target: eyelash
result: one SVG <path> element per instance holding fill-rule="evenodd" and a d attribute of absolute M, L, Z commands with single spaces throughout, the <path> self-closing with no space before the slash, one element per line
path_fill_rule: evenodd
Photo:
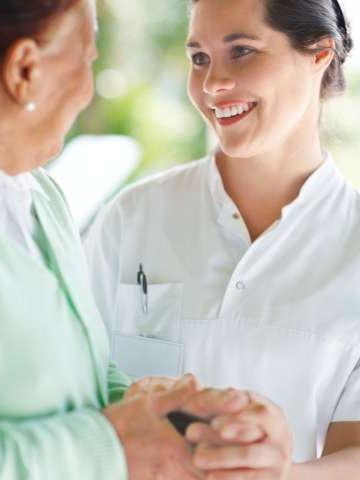
<path fill-rule="evenodd" d="M 232 59 L 236 59 L 244 57 L 254 52 L 255 50 L 249 47 L 241 46 L 235 46 L 231 48 L 232 55 Z M 206 56 L 208 59 L 208 55 L 203 52 L 197 52 L 191 56 L 191 60 L 193 64 L 197 67 L 201 67 L 207 64 L 207 62 L 200 63 L 196 63 L 200 56 L 203 60 Z"/>
<path fill-rule="evenodd" d="M 237 56 L 234 55 L 233 58 L 237 58 L 244 57 L 254 52 L 254 49 L 250 48 L 251 47 L 239 46 L 234 46 L 232 49 L 233 54 L 235 54 L 235 53 L 239 55 Z M 243 52 L 246 51 L 246 53 Z M 242 52 L 242 54 L 239 53 Z"/>

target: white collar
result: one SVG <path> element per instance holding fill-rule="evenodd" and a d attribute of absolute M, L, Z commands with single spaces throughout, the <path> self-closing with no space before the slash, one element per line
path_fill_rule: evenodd
<path fill-rule="evenodd" d="M 324 162 L 313 172 L 302 186 L 296 199 L 289 204 L 283 207 L 281 217 L 284 218 L 293 208 L 313 200 L 317 200 L 331 191 L 335 181 L 342 177 L 337 168 L 330 154 L 324 152 Z M 215 152 L 208 159 L 208 170 L 209 174 L 208 178 L 211 194 L 219 217 L 224 215 L 224 209 L 229 212 L 235 213 L 237 211 L 236 207 L 224 189 L 223 182 L 216 163 Z"/>
<path fill-rule="evenodd" d="M 0 169 L 0 189 L 4 189 L 21 192 L 27 192 L 30 194 L 35 191 L 46 197 L 48 196 L 46 194 L 34 176 L 29 172 L 22 173 L 14 176 L 9 175 Z"/>

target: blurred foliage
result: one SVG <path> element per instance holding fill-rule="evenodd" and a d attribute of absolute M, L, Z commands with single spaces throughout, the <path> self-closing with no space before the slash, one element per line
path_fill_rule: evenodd
<path fill-rule="evenodd" d="M 143 148 L 143 156 L 140 166 L 128 181 L 177 163 L 184 162 L 202 156 L 206 151 L 206 129 L 200 117 L 187 99 L 186 89 L 187 61 L 184 51 L 187 25 L 187 11 L 186 0 L 134 0 L 102 0 L 99 5 L 99 22 L 100 26 L 98 42 L 100 56 L 95 66 L 95 73 L 97 94 L 90 108 L 82 114 L 70 134 L 70 138 L 81 133 L 104 134 L 108 133 L 129 135 L 137 140 Z M 350 74 L 349 88 L 346 97 L 329 101 L 323 112 L 324 143 L 333 153 L 341 168 L 360 187 L 360 135 L 358 117 L 360 110 L 360 74 Z"/>
<path fill-rule="evenodd" d="M 150 8 L 148 1 L 109 0 L 99 3 L 99 35 L 98 39 L 99 59 L 95 66 L 97 93 L 91 106 L 80 117 L 70 134 L 70 138 L 81 133 L 100 134 L 107 133 L 128 135 L 136 139 L 142 147 L 143 155 L 141 164 L 130 180 L 167 166 L 187 161 L 202 156 L 206 150 L 206 130 L 199 116 L 188 100 L 186 92 L 187 61 L 184 51 L 187 23 L 186 2 L 177 0 L 152 0 Z M 101 86 L 101 76 L 110 70 L 115 77 L 114 93 L 106 92 L 110 88 L 105 81 Z"/>
<path fill-rule="evenodd" d="M 323 143 L 331 152 L 335 160 L 339 167 L 350 181 L 358 187 L 360 187 L 360 124 L 359 120 L 360 108 L 360 72 L 348 72 L 348 89 L 344 96 L 334 99 L 328 101 L 324 109 L 323 122 Z"/>

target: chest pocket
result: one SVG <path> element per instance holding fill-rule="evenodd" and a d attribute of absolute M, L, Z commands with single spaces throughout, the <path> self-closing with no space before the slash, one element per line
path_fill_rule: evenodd
<path fill-rule="evenodd" d="M 183 345 L 180 341 L 181 337 L 181 325 L 183 289 L 183 285 L 178 283 L 170 284 L 148 284 L 147 311 L 143 311 L 144 299 L 142 291 L 139 285 L 129 284 L 119 284 L 115 309 L 116 313 L 116 318 L 111 328 L 111 356 L 118 364 L 120 368 L 132 378 L 139 378 L 150 375 L 173 376 L 178 376 L 182 374 L 183 364 Z"/>

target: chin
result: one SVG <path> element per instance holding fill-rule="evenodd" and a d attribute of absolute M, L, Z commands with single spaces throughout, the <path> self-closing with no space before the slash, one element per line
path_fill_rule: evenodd
<path fill-rule="evenodd" d="M 62 151 L 63 150 L 65 141 L 64 138 L 63 138 L 58 141 L 58 142 L 53 144 L 50 149 L 49 151 L 48 160 L 46 161 L 49 161 L 58 156 Z"/>
<path fill-rule="evenodd" d="M 63 150 L 64 144 L 64 139 L 59 139 L 57 143 L 53 143 L 47 147 L 47 149 L 42 152 L 40 156 L 39 154 L 36 159 L 36 163 L 33 167 L 33 169 L 40 168 L 38 167 L 43 167 L 58 156 L 61 152 Z"/>

